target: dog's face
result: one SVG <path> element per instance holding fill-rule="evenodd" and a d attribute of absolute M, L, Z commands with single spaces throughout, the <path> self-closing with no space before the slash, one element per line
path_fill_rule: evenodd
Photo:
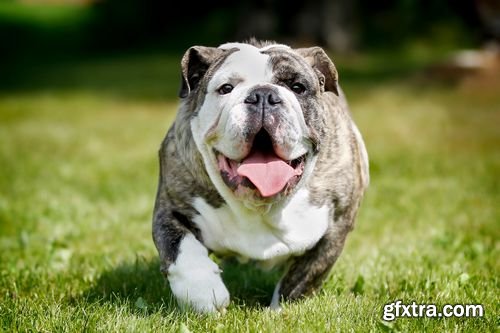
<path fill-rule="evenodd" d="M 187 51 L 182 63 L 184 80 L 181 95 L 190 111 L 190 127 L 199 152 L 202 156 L 208 175 L 221 195 L 227 200 L 235 199 L 243 202 L 246 206 L 257 207 L 278 201 L 286 197 L 309 176 L 314 166 L 316 156 L 321 147 L 322 138 L 325 134 L 322 93 L 337 93 L 337 74 L 331 61 L 320 48 L 294 50 L 284 45 L 272 45 L 260 48 L 248 44 L 230 43 L 217 48 L 194 47 Z"/>

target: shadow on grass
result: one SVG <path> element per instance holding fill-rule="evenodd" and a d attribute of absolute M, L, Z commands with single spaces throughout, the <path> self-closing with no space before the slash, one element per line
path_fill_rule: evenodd
<path fill-rule="evenodd" d="M 146 313 L 151 313 L 164 310 L 169 312 L 175 310 L 175 301 L 162 275 L 159 270 L 159 261 L 156 259 L 145 259 L 138 256 L 134 262 L 127 262 L 103 272 L 94 284 L 92 288 L 85 293 L 85 299 L 89 302 L 95 302 L 103 304 L 108 303 L 118 306 L 127 305 L 132 311 L 146 311 Z"/>
<path fill-rule="evenodd" d="M 125 263 L 118 266 L 101 274 L 92 288 L 85 293 L 85 301 L 90 302 L 96 302 L 102 304 L 111 304 L 117 306 L 126 306 L 132 311 L 148 315 L 157 312 L 171 313 L 177 310 L 177 305 L 166 281 L 160 272 L 158 259 L 146 259 L 138 257 L 134 262 Z M 251 264 L 240 264 L 234 260 L 227 260 L 220 264 L 223 271 L 223 279 L 231 295 L 231 301 L 233 305 L 256 309 L 262 309 L 269 305 L 275 285 L 280 276 L 278 271 L 264 272 Z"/>
<path fill-rule="evenodd" d="M 235 304 L 252 308 L 261 308 L 269 306 L 275 286 L 281 275 L 280 270 L 274 270 L 267 272 L 256 267 L 253 263 L 243 264 L 238 263 L 235 259 L 224 261 L 221 266 L 223 273 L 223 279 L 231 295 L 232 300 Z"/>

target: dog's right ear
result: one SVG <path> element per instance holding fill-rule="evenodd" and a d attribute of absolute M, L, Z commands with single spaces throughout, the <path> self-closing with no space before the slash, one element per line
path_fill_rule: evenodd
<path fill-rule="evenodd" d="M 330 91 L 334 93 L 339 96 L 338 78 L 338 74 L 334 64 L 325 51 L 320 47 L 315 47 L 305 48 L 301 48 L 294 50 L 299 54 L 304 57 L 307 62 L 320 74 L 320 77 L 323 82 L 325 92 L 326 91 Z"/>
<path fill-rule="evenodd" d="M 179 96 L 183 98 L 187 97 L 190 93 L 192 91 L 196 89 L 200 81 L 205 74 L 209 67 L 224 51 L 224 50 L 218 48 L 201 46 L 193 46 L 187 50 L 181 60 L 182 80 Z"/>

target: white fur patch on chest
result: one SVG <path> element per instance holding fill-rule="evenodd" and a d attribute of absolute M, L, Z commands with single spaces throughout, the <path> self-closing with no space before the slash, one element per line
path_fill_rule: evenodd
<path fill-rule="evenodd" d="M 233 254 L 243 259 L 252 259 L 266 262 L 271 265 L 287 258 L 292 255 L 302 253 L 306 250 L 312 248 L 325 233 L 331 216 L 328 206 L 316 207 L 309 203 L 309 192 L 305 189 L 300 189 L 287 204 L 280 211 L 262 215 L 247 209 L 242 206 L 237 209 L 232 209 L 226 204 L 218 208 L 213 208 L 203 199 L 198 197 L 194 199 L 193 205 L 199 214 L 192 219 L 200 230 L 203 238 L 204 245 L 217 253 L 228 254 Z"/>

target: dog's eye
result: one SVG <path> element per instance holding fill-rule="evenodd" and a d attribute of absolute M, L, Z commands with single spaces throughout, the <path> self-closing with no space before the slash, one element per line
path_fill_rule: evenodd
<path fill-rule="evenodd" d="M 235 88 L 230 84 L 223 84 L 218 90 L 219 94 L 223 95 L 228 94 Z"/>
<path fill-rule="evenodd" d="M 304 93 L 306 89 L 304 85 L 300 83 L 296 82 L 290 86 L 290 89 L 296 94 L 300 94 Z"/>

